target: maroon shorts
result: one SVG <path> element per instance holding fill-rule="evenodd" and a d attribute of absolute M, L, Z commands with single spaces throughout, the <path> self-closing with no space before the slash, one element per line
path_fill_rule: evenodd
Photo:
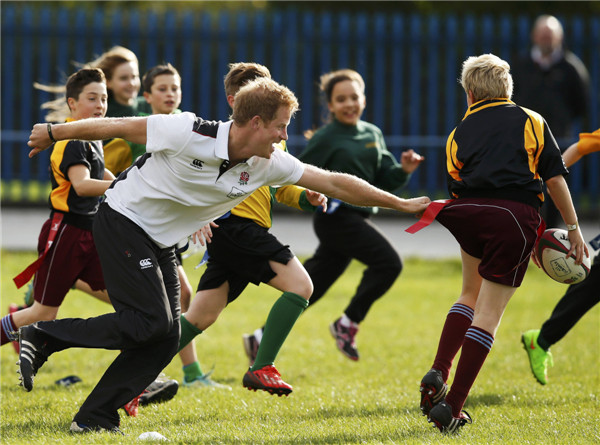
<path fill-rule="evenodd" d="M 34 277 L 34 299 L 39 303 L 54 307 L 60 306 L 66 295 L 78 278 L 89 284 L 93 290 L 105 289 L 102 271 L 91 231 L 82 229 L 63 222 L 60 227 L 51 248 Z M 43 224 L 38 241 L 38 252 L 40 256 L 44 251 L 51 224 L 51 218 Z"/>
<path fill-rule="evenodd" d="M 527 269 L 529 258 L 536 241 L 538 228 L 542 222 L 539 211 L 530 205 L 508 200 L 477 198 L 456 199 L 445 206 L 435 218 L 451 232 L 466 253 L 481 260 L 478 271 L 481 276 L 490 281 L 519 288 Z"/>

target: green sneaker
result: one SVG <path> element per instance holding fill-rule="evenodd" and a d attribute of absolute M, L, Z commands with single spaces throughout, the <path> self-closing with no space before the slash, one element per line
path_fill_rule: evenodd
<path fill-rule="evenodd" d="M 522 333 L 522 342 L 525 349 L 528 354 L 531 369 L 534 376 L 540 384 L 544 385 L 548 382 L 547 373 L 548 366 L 552 367 L 554 364 L 552 354 L 549 350 L 546 351 L 540 347 L 537 341 L 541 330 L 530 330 Z"/>
<path fill-rule="evenodd" d="M 183 382 L 183 386 L 188 387 L 205 388 L 203 387 L 211 388 L 231 390 L 233 389 L 230 386 L 221 384 L 212 380 L 210 376 L 213 372 L 211 371 L 207 373 L 197 377 L 188 382 L 184 376 Z"/>

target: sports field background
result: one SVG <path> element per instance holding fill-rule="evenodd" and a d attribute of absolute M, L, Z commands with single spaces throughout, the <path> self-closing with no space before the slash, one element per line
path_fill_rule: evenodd
<path fill-rule="evenodd" d="M 456 437 L 443 437 L 419 414 L 419 381 L 431 365 L 446 313 L 460 292 L 461 273 L 456 242 L 437 223 L 414 236 L 402 231 L 416 220 L 410 217 L 384 215 L 374 218 L 404 258 L 404 272 L 385 296 L 374 305 L 357 336 L 361 360 L 353 363 L 338 352 L 327 326 L 343 312 L 364 270 L 356 261 L 318 304 L 300 317 L 275 364 L 295 391 L 286 399 L 244 389 L 240 383 L 247 366 L 240 335 L 261 326 L 279 293 L 266 286 L 250 286 L 213 326 L 195 340 L 203 370 L 214 370 L 213 379 L 233 387 L 231 391 L 182 388 L 171 402 L 141 408 L 138 418 L 129 418 L 121 411 L 123 436 L 100 434 L 73 436 L 67 431 L 74 414 L 118 352 L 74 348 L 54 355 L 40 371 L 31 394 L 17 386 L 16 355 L 10 344 L 0 349 L 0 444 L 132 444 L 143 431 L 158 431 L 171 443 L 200 444 L 426 444 L 449 443 L 488 444 L 600 444 L 600 308 L 595 306 L 553 350 L 555 361 L 547 387 L 534 380 L 519 338 L 522 331 L 540 327 L 566 289 L 532 266 L 506 311 L 491 352 L 464 407 L 475 420 Z M 10 302 L 23 303 L 23 290 L 17 290 L 11 279 L 34 259 L 38 233 L 47 213 L 47 153 L 29 161 L 25 144 L 32 124 L 44 118 L 39 106 L 51 97 L 30 87 L 34 81 L 57 85 L 73 70 L 73 61 L 85 61 L 118 43 L 131 48 L 140 56 L 141 72 L 164 59 L 175 64 L 184 74 L 184 106 L 207 118 L 227 118 L 221 80 L 229 62 L 250 59 L 269 65 L 275 78 L 294 89 L 303 109 L 292 123 L 291 150 L 303 147 L 302 131 L 320 123 L 321 111 L 316 95 L 317 76 L 330 69 L 348 66 L 361 72 L 368 82 L 366 119 L 382 127 L 393 152 L 410 145 L 428 157 L 404 193 L 445 197 L 443 146 L 447 135 L 464 113 L 464 94 L 456 81 L 463 57 L 492 50 L 507 58 L 526 47 L 532 22 L 539 13 L 555 13 L 566 25 L 567 41 L 590 69 L 594 97 L 582 131 L 598 128 L 600 63 L 597 44 L 600 21 L 599 2 L 193 2 L 194 12 L 187 11 L 192 2 L 2 2 L 2 109 L 0 193 L 3 206 L 0 212 L 0 314 L 5 315 Z M 598 204 L 600 154 L 591 155 L 575 167 L 572 183 L 582 213 L 594 218 L 581 222 L 587 241 L 599 233 Z M 309 216 L 295 213 L 276 214 L 273 231 L 304 260 L 317 247 Z M 75 290 L 67 296 L 58 317 L 91 317 L 110 311 L 111 307 Z M 203 252 L 199 249 L 183 262 L 195 288 L 204 268 L 194 269 Z M 176 356 L 164 373 L 182 382 L 181 363 Z M 74 373 L 83 381 L 67 389 L 53 382 Z M 313 39 L 314 45 L 294 46 L 295 34 Z M 257 18 L 267 19 L 269 34 L 261 34 Z M 224 32 L 245 27 L 249 34 Z M 386 88 L 371 79 L 387 78 Z M 171 28 L 177 38 L 161 34 Z M 366 41 L 375 36 L 384 46 Z M 259 45 L 254 33 L 267 42 Z"/>
<path fill-rule="evenodd" d="M 214 368 L 213 379 L 233 387 L 231 391 L 180 388 L 178 395 L 168 403 L 141 408 L 138 418 L 122 417 L 121 429 L 127 434 L 124 438 L 100 433 L 85 437 L 84 443 L 132 443 L 144 431 L 158 431 L 174 443 L 257 443 L 290 444 L 323 443 L 499 443 L 503 444 L 598 443 L 600 328 L 600 307 L 589 312 L 564 340 L 552 348 L 556 364 L 550 373 L 550 384 L 543 387 L 533 379 L 519 336 L 523 330 L 539 327 L 566 287 L 554 282 L 535 267 L 530 268 L 521 287 L 509 305 L 492 350 L 465 406 L 475 420 L 456 439 L 444 438 L 425 421 L 418 409 L 420 379 L 431 365 L 443 321 L 461 286 L 460 262 L 456 259 L 429 260 L 406 258 L 404 272 L 387 295 L 375 304 L 357 336 L 362 360 L 353 363 L 338 353 L 327 327 L 342 312 L 362 273 L 362 266 L 356 262 L 321 301 L 301 317 L 283 347 L 276 364 L 295 391 L 286 399 L 244 389 L 240 382 L 248 364 L 242 348 L 241 334 L 260 326 L 278 293 L 269 288 L 250 286 L 245 294 L 225 311 L 217 323 L 195 340 L 204 371 Z M 83 443 L 68 433 L 71 418 L 116 354 L 115 351 L 72 349 L 53 355 L 36 376 L 34 391 L 27 393 L 17 386 L 16 355 L 10 344 L 0 350 L 1 442 L 9 444 Z M 0 307 L 4 313 L 9 302 L 21 302 L 23 292 L 15 290 L 10 278 L 36 257 L 32 252 L 18 253 L 3 250 L 2 255 L 2 279 Z M 110 307 L 74 290 L 69 294 L 59 312 L 59 317 L 89 317 L 108 311 Z M 193 270 L 199 256 L 189 258 L 183 262 L 194 286 L 203 270 Z M 74 373 L 84 380 L 70 388 L 58 387 L 53 381 Z M 176 356 L 164 373 L 181 381 L 182 374 L 179 360 Z"/>

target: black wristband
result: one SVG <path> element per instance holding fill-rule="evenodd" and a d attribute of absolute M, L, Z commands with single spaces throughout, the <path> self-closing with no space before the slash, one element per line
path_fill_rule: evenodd
<path fill-rule="evenodd" d="M 52 123 L 47 123 L 47 130 L 49 137 L 53 143 L 56 143 L 57 141 L 54 137 L 52 133 L 51 124 Z"/>

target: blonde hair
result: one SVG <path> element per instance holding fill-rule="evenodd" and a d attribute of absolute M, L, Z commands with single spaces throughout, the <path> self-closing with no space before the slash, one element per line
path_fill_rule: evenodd
<path fill-rule="evenodd" d="M 63 123 L 70 115 L 70 110 L 66 100 L 66 85 L 45 85 L 35 82 L 32 84 L 36 89 L 57 95 L 57 98 L 43 103 L 39 108 L 49 110 L 45 117 L 46 122 L 57 123 Z"/>
<path fill-rule="evenodd" d="M 84 68 L 100 68 L 105 74 L 107 81 L 112 80 L 116 67 L 124 63 L 128 63 L 132 62 L 139 66 L 139 63 L 137 57 L 133 51 L 121 46 L 115 46 L 110 49 L 94 60 L 85 64 Z"/>
<path fill-rule="evenodd" d="M 269 78 L 265 77 L 261 77 L 247 83 L 242 87 L 238 91 L 235 95 L 235 99 L 233 107 L 233 112 L 230 118 L 238 125 L 244 125 L 255 116 L 260 116 L 263 121 L 268 123 L 275 119 L 278 109 L 283 106 L 288 107 L 292 116 L 299 108 L 298 100 L 292 91 Z"/>
<path fill-rule="evenodd" d="M 266 78 L 272 78 L 268 68 L 257 63 L 248 62 L 229 63 L 229 71 L 224 78 L 224 88 L 227 96 L 234 96 L 239 89 L 247 83 L 257 78 L 265 77 Z"/>
<path fill-rule="evenodd" d="M 121 46 L 114 46 L 93 61 L 87 63 L 73 62 L 80 69 L 90 69 L 99 68 L 104 74 L 106 81 L 110 81 L 114 73 L 116 67 L 124 63 L 132 62 L 138 65 L 138 60 L 136 55 L 130 50 Z M 50 110 L 45 117 L 46 122 L 64 122 L 70 115 L 70 110 L 66 102 L 66 87 L 63 85 L 45 85 L 36 82 L 32 85 L 37 89 L 60 96 L 55 99 L 46 102 L 41 105 L 41 109 L 46 109 Z"/>
<path fill-rule="evenodd" d="M 498 98 L 511 98 L 513 90 L 513 81 L 510 71 L 510 66 L 507 62 L 492 54 L 486 54 L 478 56 L 471 56 L 463 62 L 461 81 L 461 85 L 467 94 L 470 90 L 473 94 L 475 102 L 487 99 Z"/>

